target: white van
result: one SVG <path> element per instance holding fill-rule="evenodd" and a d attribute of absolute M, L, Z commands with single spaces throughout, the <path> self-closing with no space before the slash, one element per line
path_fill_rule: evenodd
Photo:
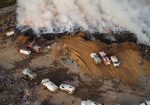
<path fill-rule="evenodd" d="M 56 92 L 58 89 L 58 87 L 52 82 L 48 79 L 43 79 L 41 83 L 42 85 L 48 89 L 53 92 Z"/>

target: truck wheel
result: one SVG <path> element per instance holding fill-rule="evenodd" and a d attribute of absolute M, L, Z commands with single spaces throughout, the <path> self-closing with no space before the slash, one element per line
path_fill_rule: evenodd
<path fill-rule="evenodd" d="M 46 87 L 44 86 L 41 87 L 43 88 L 41 89 L 46 90 Z"/>
<path fill-rule="evenodd" d="M 25 75 L 24 74 L 23 79 L 27 80 L 25 79 L 28 79 L 28 77 L 29 76 Z"/>

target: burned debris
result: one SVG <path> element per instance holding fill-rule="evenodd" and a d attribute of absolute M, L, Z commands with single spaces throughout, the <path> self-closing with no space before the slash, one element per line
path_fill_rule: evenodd
<path fill-rule="evenodd" d="M 1 92 L 0 99 L 1 99 L 0 104 L 3 105 L 7 105 L 11 104 L 14 105 L 18 105 L 22 103 L 31 102 L 32 100 L 32 103 L 35 99 L 35 95 L 33 98 L 32 94 L 29 95 L 28 93 L 27 95 L 27 91 L 29 93 L 30 87 L 28 86 L 28 82 L 24 80 L 23 80 L 21 76 L 18 77 L 14 75 L 10 75 L 8 72 L 7 73 L 5 69 L 0 67 L 0 84 L 1 82 L 0 89 L 0 94 Z"/>
<path fill-rule="evenodd" d="M 142 53 L 143 58 L 148 59 L 146 60 L 150 60 L 150 46 L 148 45 L 142 44 L 138 44 L 138 46 Z"/>

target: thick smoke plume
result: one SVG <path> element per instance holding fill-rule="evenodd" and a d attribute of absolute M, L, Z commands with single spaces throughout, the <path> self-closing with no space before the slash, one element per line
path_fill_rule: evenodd
<path fill-rule="evenodd" d="M 107 32 L 110 30 L 116 31 L 129 30 L 134 33 L 135 33 L 140 42 L 148 44 L 150 44 L 150 1 L 148 0 L 18 0 L 18 6 L 17 10 L 18 16 L 18 26 L 26 25 L 32 27 L 35 32 L 40 33 L 41 31 L 39 30 L 43 29 L 43 31 L 41 32 L 48 33 L 60 33 L 68 31 L 68 32 L 72 32 L 77 29 L 79 30 L 79 29 L 83 31 L 88 31 L 92 33 L 97 32 Z"/>

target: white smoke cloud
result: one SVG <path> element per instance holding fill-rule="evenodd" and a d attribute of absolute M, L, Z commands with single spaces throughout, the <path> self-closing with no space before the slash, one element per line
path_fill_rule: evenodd
<path fill-rule="evenodd" d="M 140 42 L 148 44 L 150 44 L 150 1 L 148 0 L 18 0 L 18 6 L 17 10 L 18 16 L 17 21 L 18 19 L 18 25 L 27 25 L 33 28 L 37 33 L 40 32 L 39 29 L 44 28 L 46 33 L 59 33 L 67 31 L 73 33 L 74 29 L 79 28 L 83 31 L 87 30 L 92 33 L 93 32 L 105 32 L 110 29 L 115 30 L 113 31 L 120 30 L 130 30 L 130 31 L 135 33 Z"/>

